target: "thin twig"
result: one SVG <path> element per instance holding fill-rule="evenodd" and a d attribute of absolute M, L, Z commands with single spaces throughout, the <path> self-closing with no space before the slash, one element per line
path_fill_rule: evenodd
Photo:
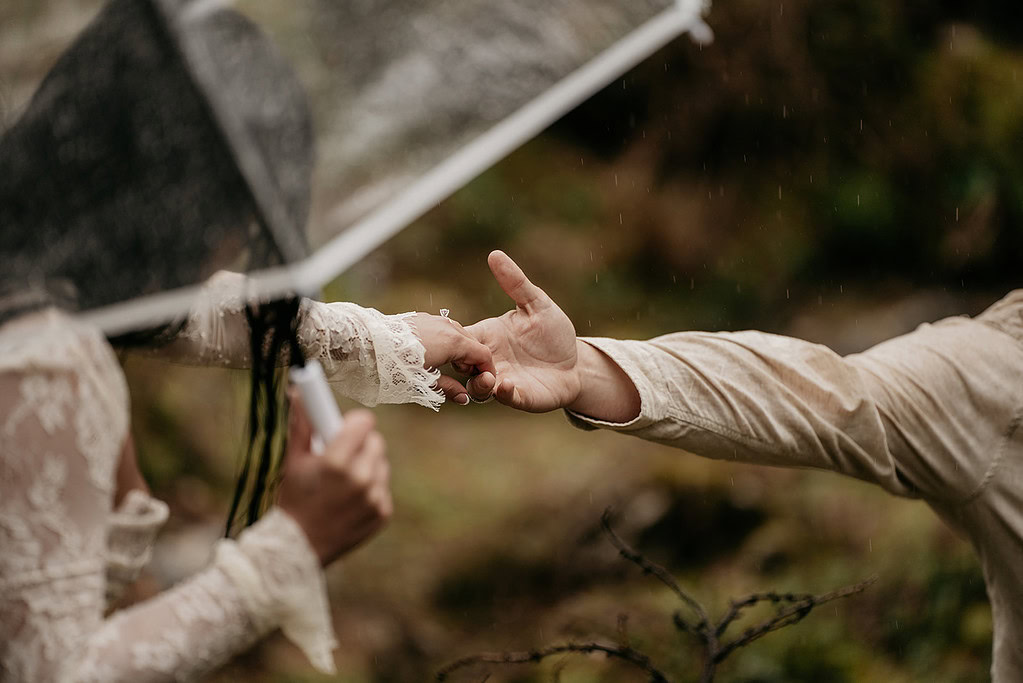
<path fill-rule="evenodd" d="M 562 672 L 566 669 L 568 664 L 567 659 L 564 659 L 555 664 L 552 673 L 552 683 L 561 683 L 562 679 Z"/>
<path fill-rule="evenodd" d="M 863 591 L 878 580 L 876 575 L 861 582 L 833 591 L 815 596 L 809 595 L 785 608 L 780 609 L 775 616 L 747 629 L 742 635 L 720 647 L 714 655 L 713 659 L 716 663 L 722 661 L 734 651 L 762 637 L 770 632 L 798 622 L 804 618 L 816 607 L 837 599 L 845 598 Z"/>
<path fill-rule="evenodd" d="M 780 594 L 772 591 L 765 593 L 756 593 L 737 599 L 732 600 L 728 611 L 720 620 L 714 630 L 717 636 L 721 636 L 730 624 L 740 616 L 743 609 L 750 607 L 760 602 L 770 601 L 775 604 L 782 602 L 795 603 L 813 599 L 813 594 L 794 594 L 790 593 Z"/>
<path fill-rule="evenodd" d="M 684 591 L 681 588 L 669 572 L 659 565 L 651 561 L 633 549 L 623 540 L 617 534 L 610 525 L 610 518 L 611 508 L 605 508 L 601 518 L 601 527 L 611 542 L 618 550 L 621 556 L 637 565 L 646 573 L 655 577 L 675 593 L 677 597 L 695 613 L 700 621 L 694 627 L 701 630 L 706 629 L 710 622 L 708 617 L 702 605 Z"/>
<path fill-rule="evenodd" d="M 651 683 L 670 683 L 666 675 L 654 666 L 648 657 L 630 647 L 618 647 L 592 642 L 586 643 L 569 643 L 523 652 L 483 653 L 462 658 L 447 665 L 436 673 L 436 681 L 446 681 L 449 675 L 457 670 L 480 663 L 504 664 L 537 663 L 550 656 L 563 653 L 589 654 L 599 652 L 632 665 L 649 675 Z"/>
<path fill-rule="evenodd" d="M 616 627 L 619 645 L 623 647 L 629 647 L 630 645 L 628 633 L 628 614 L 624 613 L 620 613 L 617 619 L 617 623 Z"/>

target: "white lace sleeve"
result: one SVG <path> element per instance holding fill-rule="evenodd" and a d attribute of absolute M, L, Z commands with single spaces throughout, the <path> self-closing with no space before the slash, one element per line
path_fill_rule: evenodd
<path fill-rule="evenodd" d="M 106 555 L 106 599 L 108 607 L 122 596 L 129 585 L 133 583 L 150 560 L 155 539 L 168 517 L 168 505 L 138 490 L 132 490 L 125 497 L 120 506 L 108 516 Z"/>
<path fill-rule="evenodd" d="M 369 406 L 385 403 L 414 403 L 436 409 L 444 402 L 444 395 L 434 386 L 440 373 L 424 366 L 425 350 L 410 321 L 412 314 L 388 315 L 349 303 L 323 303 L 306 299 L 301 303 L 298 339 L 306 356 L 320 360 L 335 389 L 346 396 Z M 195 304 L 181 333 L 169 344 L 157 351 L 160 356 L 176 362 L 231 367 L 248 367 L 251 362 L 250 337 L 245 312 L 247 279 L 242 274 L 220 271 L 208 280 Z"/>
<path fill-rule="evenodd" d="M 76 326 L 65 317 L 54 314 L 38 320 L 28 335 L 13 336 L 6 325 L 0 332 L 0 682 L 101 681 L 186 681 L 207 673 L 277 626 L 299 643 L 320 671 L 333 671 L 331 652 L 334 642 L 322 576 L 317 558 L 297 524 L 281 511 L 272 512 L 235 541 L 221 542 L 212 566 L 158 596 L 104 620 L 106 571 L 111 554 L 124 564 L 133 564 L 148 541 L 147 529 L 121 529 L 125 536 L 107 546 L 115 468 L 128 428 L 127 386 L 109 346 L 98 333 Z"/>
<path fill-rule="evenodd" d="M 322 573 L 315 555 L 300 528 L 287 514 L 275 509 L 235 540 L 220 541 L 213 564 L 194 577 L 148 601 L 114 614 L 97 628 L 82 645 L 81 655 L 68 679 L 78 682 L 194 680 L 225 663 L 229 658 L 278 627 L 305 652 L 313 666 L 323 673 L 335 673 L 332 651 L 336 647 Z"/>

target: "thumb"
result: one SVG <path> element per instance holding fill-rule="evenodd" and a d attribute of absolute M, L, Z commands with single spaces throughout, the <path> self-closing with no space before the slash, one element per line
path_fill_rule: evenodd
<path fill-rule="evenodd" d="M 528 310 L 532 306 L 550 301 L 544 291 L 529 281 L 519 266 L 503 251 L 495 250 L 488 257 L 488 265 L 498 283 L 506 294 L 519 306 Z"/>

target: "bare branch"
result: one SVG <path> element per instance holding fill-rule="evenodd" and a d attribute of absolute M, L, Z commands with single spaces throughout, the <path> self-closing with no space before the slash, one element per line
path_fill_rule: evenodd
<path fill-rule="evenodd" d="M 772 591 L 764 593 L 756 593 L 737 599 L 732 600 L 728 611 L 720 620 L 714 630 L 717 636 L 721 636 L 730 624 L 740 616 L 743 609 L 753 606 L 760 602 L 769 601 L 775 604 L 782 602 L 795 603 L 813 599 L 813 594 L 794 594 L 790 593 L 780 594 Z"/>
<path fill-rule="evenodd" d="M 654 576 L 675 593 L 677 597 L 696 614 L 699 620 L 695 628 L 701 630 L 707 629 L 710 622 L 702 605 L 684 591 L 681 588 L 669 572 L 659 565 L 651 561 L 633 549 L 622 539 L 616 533 L 611 526 L 610 521 L 611 508 L 605 508 L 601 518 L 601 527 L 611 542 L 618 550 L 620 555 L 640 567 L 644 573 Z"/>
<path fill-rule="evenodd" d="M 621 556 L 633 563 L 668 587 L 699 620 L 694 622 L 684 617 L 681 611 L 673 612 L 672 619 L 677 629 L 698 638 L 704 653 L 703 670 L 700 677 L 701 683 L 710 683 L 714 679 L 718 665 L 734 652 L 771 632 L 799 622 L 818 606 L 862 592 L 877 580 L 876 575 L 859 583 L 820 595 L 770 592 L 754 593 L 731 601 L 729 608 L 715 624 L 710 621 L 702 605 L 683 590 L 668 571 L 636 551 L 617 535 L 610 523 L 610 509 L 606 509 L 601 518 L 601 527 Z M 606 645 L 594 642 L 561 644 L 523 652 L 484 653 L 462 658 L 443 667 L 436 675 L 436 680 L 444 682 L 451 673 L 470 666 L 487 663 L 499 664 L 537 663 L 548 657 L 559 654 L 587 654 L 599 652 L 610 658 L 625 662 L 647 673 L 651 683 L 669 683 L 667 676 L 654 665 L 647 656 L 631 647 L 627 630 L 628 615 L 619 614 L 617 624 L 618 646 Z M 776 606 L 776 613 L 764 621 L 745 630 L 742 634 L 728 642 L 723 642 L 722 637 L 727 630 L 742 614 L 743 610 L 762 602 L 769 602 Z M 552 672 L 553 683 L 559 683 L 565 664 L 562 660 Z"/>
<path fill-rule="evenodd" d="M 483 653 L 462 658 L 447 665 L 437 672 L 436 681 L 447 681 L 449 675 L 460 669 L 481 663 L 504 664 L 537 663 L 550 656 L 563 653 L 589 654 L 597 652 L 630 664 L 649 675 L 651 683 L 670 683 L 666 675 L 654 666 L 647 656 L 629 647 L 618 647 L 592 642 L 586 643 L 569 643 L 523 652 Z"/>
<path fill-rule="evenodd" d="M 863 581 L 831 592 L 815 596 L 811 595 L 794 602 L 787 607 L 779 609 L 776 615 L 755 626 L 749 628 L 739 637 L 721 646 L 713 656 L 713 661 L 718 664 L 737 649 L 743 647 L 773 631 L 798 622 L 804 618 L 816 607 L 831 601 L 847 597 L 861 592 L 877 581 L 877 576 L 873 576 Z M 796 596 L 778 596 L 783 599 Z"/>

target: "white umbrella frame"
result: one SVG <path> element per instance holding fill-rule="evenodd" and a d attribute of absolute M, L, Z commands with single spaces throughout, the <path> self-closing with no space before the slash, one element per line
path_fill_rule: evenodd
<path fill-rule="evenodd" d="M 559 118 L 681 34 L 688 33 L 699 43 L 709 42 L 713 34 L 702 18 L 709 5 L 708 0 L 678 0 L 675 4 L 649 20 L 506 118 L 457 151 L 361 220 L 326 243 L 307 258 L 279 267 L 249 273 L 250 296 L 269 299 L 289 293 L 316 296 L 322 287 L 518 147 L 541 132 Z M 191 286 L 147 296 L 82 313 L 80 318 L 110 335 L 161 325 L 186 315 L 199 291 L 199 286 Z M 200 7 L 215 7 L 221 3 L 199 0 L 190 14 L 194 16 Z"/>

